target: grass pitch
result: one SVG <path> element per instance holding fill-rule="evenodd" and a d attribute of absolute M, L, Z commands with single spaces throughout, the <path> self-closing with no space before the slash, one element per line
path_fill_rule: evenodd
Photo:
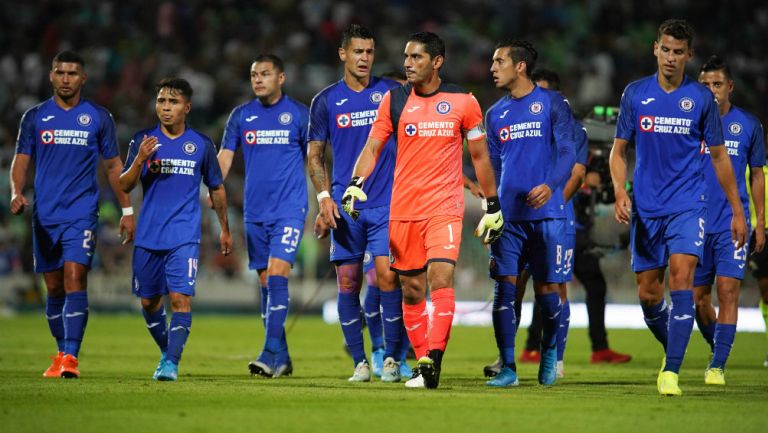
<path fill-rule="evenodd" d="M 402 384 L 365 383 L 352 385 L 345 380 L 353 372 L 352 362 L 343 351 L 340 329 L 313 317 L 302 317 L 288 335 L 296 375 L 278 380 L 250 377 L 246 364 L 258 354 L 264 333 L 259 317 L 196 315 L 180 369 L 178 383 L 159 383 L 151 380 L 159 355 L 139 313 L 128 315 L 91 314 L 80 361 L 81 380 L 43 379 L 41 375 L 55 347 L 41 313 L 0 319 L 0 428 L 4 432 L 326 432 L 488 432 L 704 432 L 764 432 L 768 423 L 768 370 L 761 365 L 768 345 L 764 334 L 738 334 L 726 374 L 727 387 L 704 387 L 703 376 L 709 353 L 698 332 L 694 332 L 681 374 L 682 398 L 659 397 L 654 383 L 663 353 L 649 331 L 610 331 L 610 340 L 615 349 L 631 353 L 635 359 L 625 365 L 590 365 L 587 331 L 579 328 L 571 332 L 565 361 L 566 377 L 549 389 L 536 383 L 536 365 L 519 364 L 520 387 L 508 389 L 487 389 L 484 384 L 481 367 L 496 358 L 491 328 L 454 327 L 438 390 L 405 389 Z M 521 332 L 517 347 L 522 347 L 525 333 Z"/>

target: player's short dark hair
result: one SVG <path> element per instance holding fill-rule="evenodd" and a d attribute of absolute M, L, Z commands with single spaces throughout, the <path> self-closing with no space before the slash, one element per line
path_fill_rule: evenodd
<path fill-rule="evenodd" d="M 694 31 L 693 27 L 685 20 L 681 19 L 668 19 L 661 23 L 658 29 L 657 37 L 657 41 L 660 41 L 663 35 L 667 35 L 679 40 L 683 40 L 687 41 L 689 49 L 693 47 Z"/>
<path fill-rule="evenodd" d="M 540 81 L 547 81 L 551 89 L 559 91 L 561 82 L 558 74 L 552 70 L 544 68 L 537 68 L 531 75 L 531 80 L 535 82 Z"/>
<path fill-rule="evenodd" d="M 526 74 L 530 77 L 535 68 L 536 62 L 538 57 L 538 53 L 531 42 L 524 40 L 519 40 L 507 39 L 500 42 L 496 45 L 496 49 L 505 48 L 509 48 L 509 55 L 515 64 L 521 62 L 521 61 L 526 63 Z"/>
<path fill-rule="evenodd" d="M 425 51 L 429 54 L 432 59 L 439 55 L 445 58 L 445 45 L 442 39 L 437 34 L 430 32 L 419 32 L 409 35 L 408 42 L 417 42 L 423 44 Z"/>
<path fill-rule="evenodd" d="M 160 80 L 155 87 L 157 92 L 164 88 L 175 90 L 179 93 L 184 96 L 187 101 L 191 101 L 193 93 L 193 89 L 188 81 L 182 78 L 172 77 L 168 77 Z"/>
<path fill-rule="evenodd" d="M 59 52 L 53 59 L 52 62 L 52 68 L 58 63 L 75 63 L 80 64 L 81 68 L 85 68 L 85 62 L 82 56 L 75 52 L 68 50 Z"/>
<path fill-rule="evenodd" d="M 366 27 L 356 24 L 351 24 L 344 30 L 342 34 L 341 45 L 342 48 L 346 48 L 350 44 L 352 39 L 355 38 L 367 40 L 369 39 L 375 42 L 375 38 L 372 32 Z"/>
<path fill-rule="evenodd" d="M 279 70 L 279 72 L 284 72 L 284 63 L 282 59 L 278 56 L 270 53 L 271 54 L 261 54 L 254 59 L 253 63 L 271 62 L 275 69 Z"/>
<path fill-rule="evenodd" d="M 729 65 L 721 58 L 717 55 L 713 55 L 701 66 L 700 73 L 716 71 L 722 71 L 727 79 L 731 80 L 731 73 Z"/>

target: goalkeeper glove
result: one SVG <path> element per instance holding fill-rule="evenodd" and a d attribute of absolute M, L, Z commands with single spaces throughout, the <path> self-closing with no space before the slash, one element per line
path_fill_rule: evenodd
<path fill-rule="evenodd" d="M 357 220 L 359 216 L 360 212 L 354 209 L 354 204 L 355 200 L 362 202 L 367 201 L 367 196 L 362 189 L 364 178 L 357 176 L 353 176 L 348 186 L 343 195 L 341 202 L 343 211 L 350 215 L 353 220 Z"/>
<path fill-rule="evenodd" d="M 487 208 L 486 213 L 481 219 L 474 233 L 476 237 L 482 237 L 482 242 L 485 244 L 489 244 L 494 242 L 500 238 L 502 234 L 504 223 L 498 196 L 486 198 Z"/>

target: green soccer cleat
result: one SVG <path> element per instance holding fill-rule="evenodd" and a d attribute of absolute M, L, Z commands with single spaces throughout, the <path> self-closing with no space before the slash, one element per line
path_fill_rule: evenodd
<path fill-rule="evenodd" d="M 721 368 L 708 368 L 705 372 L 705 385 L 719 385 L 723 386 L 726 384 L 724 376 L 724 370 Z"/>
<path fill-rule="evenodd" d="M 658 389 L 659 394 L 667 396 L 682 396 L 682 391 L 678 385 L 678 374 L 670 371 L 662 371 L 659 376 L 657 381 Z"/>

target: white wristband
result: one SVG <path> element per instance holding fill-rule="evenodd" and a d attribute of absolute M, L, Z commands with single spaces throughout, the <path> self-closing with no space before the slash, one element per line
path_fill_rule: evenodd
<path fill-rule="evenodd" d="M 126 207 L 122 208 L 122 215 L 125 216 L 129 216 L 134 215 L 134 211 L 132 207 Z"/>
<path fill-rule="evenodd" d="M 324 198 L 332 198 L 327 190 L 324 190 L 317 194 L 317 200 L 319 204 Z"/>

